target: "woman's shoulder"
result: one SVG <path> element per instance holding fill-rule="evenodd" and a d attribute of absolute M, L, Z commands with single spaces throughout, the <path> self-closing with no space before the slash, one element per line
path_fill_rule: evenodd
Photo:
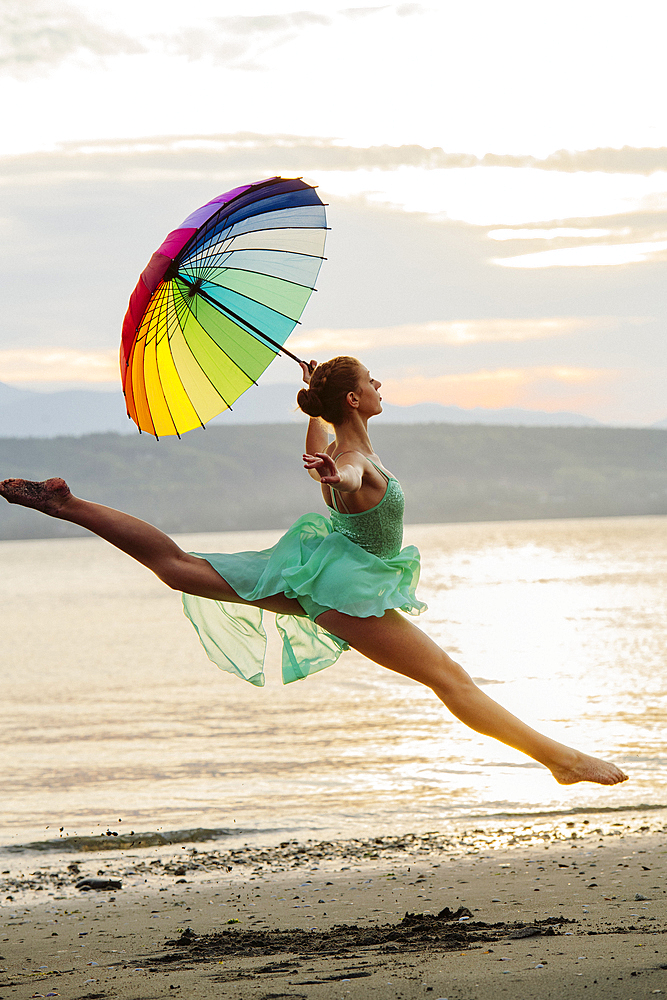
<path fill-rule="evenodd" d="M 344 456 L 354 456 L 361 461 L 364 467 L 364 471 L 369 474 L 372 478 L 379 473 L 383 476 L 387 477 L 391 479 L 395 478 L 384 466 L 379 456 L 375 453 L 368 454 L 354 449 L 349 449 L 335 453 L 331 453 L 337 463 Z"/>

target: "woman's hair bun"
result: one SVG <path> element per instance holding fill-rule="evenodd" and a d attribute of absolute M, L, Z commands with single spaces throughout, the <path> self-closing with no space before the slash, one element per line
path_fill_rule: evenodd
<path fill-rule="evenodd" d="M 322 414 L 322 404 L 317 392 L 309 388 L 300 390 L 297 395 L 297 404 L 303 412 L 312 417 L 320 417 Z"/>
<path fill-rule="evenodd" d="M 297 396 L 297 404 L 302 411 L 312 417 L 321 417 L 327 422 L 335 426 L 343 423 L 349 416 L 349 408 L 346 403 L 347 393 L 358 390 L 361 365 L 357 359 L 346 356 L 339 356 L 316 366 L 312 374 L 308 389 L 301 389 Z"/>

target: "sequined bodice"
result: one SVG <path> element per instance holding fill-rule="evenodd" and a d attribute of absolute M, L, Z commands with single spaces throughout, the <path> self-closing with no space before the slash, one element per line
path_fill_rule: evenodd
<path fill-rule="evenodd" d="M 404 495 L 399 482 L 395 478 L 387 477 L 387 487 L 384 497 L 376 506 L 366 511 L 351 514 L 330 508 L 330 517 L 333 530 L 341 533 L 367 551 L 380 558 L 387 559 L 396 556 L 401 549 L 403 534 Z"/>

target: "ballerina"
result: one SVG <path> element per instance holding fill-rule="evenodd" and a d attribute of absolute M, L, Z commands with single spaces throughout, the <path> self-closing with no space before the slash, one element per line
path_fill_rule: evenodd
<path fill-rule="evenodd" d="M 413 545 L 402 548 L 403 493 L 397 480 L 384 468 L 368 437 L 368 420 L 382 411 L 380 384 L 356 358 L 340 357 L 319 365 L 302 366 L 307 387 L 298 393 L 298 406 L 310 417 L 303 460 L 307 472 L 321 487 L 330 517 L 309 513 L 298 519 L 273 548 L 260 552 L 222 553 L 186 553 L 161 530 L 126 513 L 75 497 L 61 478 L 38 483 L 12 478 L 0 483 L 0 493 L 5 499 L 87 528 L 153 571 L 168 586 L 183 593 L 184 611 L 193 623 L 209 657 L 221 667 L 259 686 L 264 682 L 263 665 L 266 640 L 263 624 L 263 611 L 273 612 L 283 640 L 283 681 L 293 681 L 332 664 L 350 646 L 378 664 L 428 686 L 458 719 L 475 731 L 509 745 L 548 768 L 561 785 L 589 781 L 610 786 L 628 779 L 617 766 L 566 746 L 534 730 L 486 695 L 457 662 L 400 612 L 418 616 L 427 607 L 415 596 L 419 575 L 419 553 Z M 333 425 L 335 440 L 330 443 L 327 425 Z"/>

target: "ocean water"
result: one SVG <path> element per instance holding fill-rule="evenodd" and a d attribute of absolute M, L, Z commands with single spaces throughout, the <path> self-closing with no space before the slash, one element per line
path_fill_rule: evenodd
<path fill-rule="evenodd" d="M 560 788 L 543 768 L 516 752 L 465 728 L 427 690 L 350 652 L 334 667 L 284 688 L 280 682 L 280 648 L 271 626 L 266 688 L 258 689 L 220 671 L 208 661 L 174 594 L 125 556 L 97 538 L 0 542 L 0 705 L 0 849 L 114 833 L 179 831 L 184 842 L 202 834 L 181 831 L 215 830 L 226 843 L 382 835 L 447 829 L 463 820 L 658 807 L 667 804 L 667 668 L 667 519 L 658 517 L 409 526 L 404 541 L 420 546 L 423 566 L 420 595 L 430 606 L 417 624 L 459 660 L 492 697 L 548 735 L 620 763 L 632 779 L 612 789 L 588 785 Z M 279 536 L 276 531 L 177 536 L 184 549 L 220 551 L 267 547 Z"/>

